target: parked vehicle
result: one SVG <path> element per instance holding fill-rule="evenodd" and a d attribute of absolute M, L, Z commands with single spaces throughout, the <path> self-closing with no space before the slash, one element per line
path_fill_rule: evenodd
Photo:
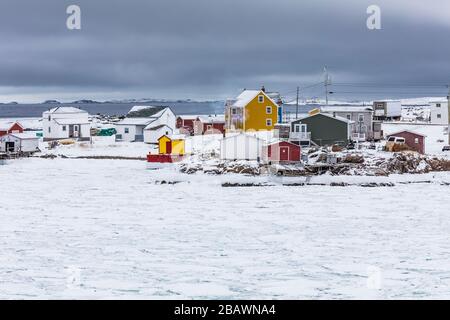
<path fill-rule="evenodd" d="M 446 146 L 445 145 L 442 149 L 443 152 L 450 151 L 450 145 Z"/>
<path fill-rule="evenodd" d="M 390 136 L 387 141 L 385 146 L 385 150 L 390 152 L 394 152 L 393 151 L 395 145 L 405 145 L 406 141 L 405 138 L 401 137 L 394 136 Z"/>

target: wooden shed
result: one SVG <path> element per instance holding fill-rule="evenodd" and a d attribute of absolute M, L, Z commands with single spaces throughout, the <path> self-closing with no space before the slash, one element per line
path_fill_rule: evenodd
<path fill-rule="evenodd" d="M 185 155 L 186 151 L 185 144 L 185 140 L 184 136 L 178 135 L 180 136 L 170 136 L 164 135 L 158 139 L 159 153 L 160 154 L 177 155 L 181 155 L 179 156 Z"/>
<path fill-rule="evenodd" d="M 418 133 L 406 130 L 401 131 L 397 132 L 387 135 L 387 140 L 391 137 L 400 137 L 405 139 L 405 143 L 409 148 L 422 154 L 426 153 L 425 152 L 425 140 L 426 136 Z"/>
<path fill-rule="evenodd" d="M 239 133 L 241 134 L 227 136 L 221 140 L 220 159 L 223 160 L 243 160 L 258 161 L 262 160 L 262 151 L 265 141 L 259 138 L 249 134 L 243 133 Z"/>
<path fill-rule="evenodd" d="M 4 125 L 1 125 L 0 123 L 0 137 L 12 133 L 23 133 L 24 131 L 24 129 L 22 125 L 18 122 L 14 122 L 12 123 L 8 123 Z"/>
<path fill-rule="evenodd" d="M 0 137 L 0 152 L 9 153 L 13 153 L 30 154 L 39 151 L 39 139 L 35 133 L 26 132 L 24 133 L 11 133 Z"/>
<path fill-rule="evenodd" d="M 273 162 L 278 163 L 295 163 L 301 161 L 301 147 L 293 143 L 285 141 L 277 141 L 267 145 L 263 149 L 264 158 L 266 162 L 271 163 Z"/>

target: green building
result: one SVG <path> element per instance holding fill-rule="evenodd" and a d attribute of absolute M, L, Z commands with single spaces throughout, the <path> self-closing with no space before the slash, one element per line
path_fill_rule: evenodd
<path fill-rule="evenodd" d="M 318 113 L 295 121 L 291 122 L 291 129 L 290 140 L 294 141 L 299 140 L 300 144 L 304 144 L 305 139 L 309 139 L 316 144 L 321 146 L 337 144 L 346 144 L 350 141 L 353 130 L 354 122 L 345 118 L 322 113 Z"/>

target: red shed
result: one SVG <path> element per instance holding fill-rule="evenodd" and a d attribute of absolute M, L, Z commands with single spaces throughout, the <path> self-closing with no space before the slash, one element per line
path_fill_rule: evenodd
<path fill-rule="evenodd" d="M 0 137 L 11 133 L 23 133 L 24 129 L 22 125 L 18 122 L 13 122 L 15 123 L 11 123 L 4 125 L 0 125 Z"/>
<path fill-rule="evenodd" d="M 194 121 L 194 135 L 217 134 L 223 134 L 225 130 L 225 119 L 223 115 L 211 115 L 207 116 L 198 116 L 197 120 Z"/>
<path fill-rule="evenodd" d="M 189 132 L 189 134 L 193 134 L 194 130 L 194 120 L 195 122 L 198 118 L 198 116 L 194 115 L 181 115 L 176 118 L 176 128 L 179 129 L 183 129 L 184 132 Z"/>
<path fill-rule="evenodd" d="M 418 133 L 406 130 L 396 132 L 388 135 L 387 138 L 395 136 L 396 137 L 400 137 L 405 139 L 405 144 L 413 150 L 423 154 L 425 153 L 425 140 L 426 136 Z"/>
<path fill-rule="evenodd" d="M 300 162 L 301 160 L 301 146 L 285 141 L 278 141 L 270 144 L 264 147 L 263 153 L 267 162 L 271 163 L 272 162 L 281 162 L 285 163 Z"/>

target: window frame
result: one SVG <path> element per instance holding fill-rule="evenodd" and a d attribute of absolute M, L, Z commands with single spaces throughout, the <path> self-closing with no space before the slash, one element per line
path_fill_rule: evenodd
<path fill-rule="evenodd" d="M 268 127 L 271 126 L 269 127 L 273 126 L 273 123 L 271 118 L 266 118 L 266 126 Z"/>
<path fill-rule="evenodd" d="M 264 103 L 264 99 L 265 101 L 264 96 L 265 95 L 260 94 L 259 96 L 258 94 L 258 103 Z"/>
<path fill-rule="evenodd" d="M 364 114 L 360 113 L 359 115 L 358 113 L 358 122 L 364 122 L 365 121 Z"/>
<path fill-rule="evenodd" d="M 270 115 L 273 114 L 273 111 L 272 108 L 273 110 L 272 106 L 266 106 L 266 114 Z M 271 110 L 270 111 L 270 112 L 267 111 Z"/>

